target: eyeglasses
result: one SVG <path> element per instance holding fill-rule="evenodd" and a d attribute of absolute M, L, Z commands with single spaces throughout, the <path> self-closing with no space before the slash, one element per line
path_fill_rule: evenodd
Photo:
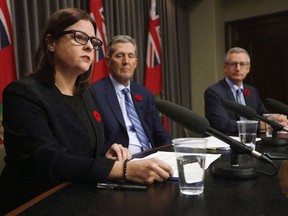
<path fill-rule="evenodd" d="M 90 37 L 85 33 L 81 31 L 75 30 L 67 30 L 69 31 L 65 31 L 58 33 L 60 34 L 56 34 L 56 37 L 60 37 L 67 34 L 73 33 L 73 37 L 76 42 L 82 45 L 88 44 L 87 43 L 89 39 L 92 45 L 94 50 L 97 50 L 102 46 L 103 42 L 99 39 L 95 37 Z"/>
<path fill-rule="evenodd" d="M 239 64 L 240 66 L 240 68 L 244 68 L 250 65 L 249 63 L 245 62 L 233 62 L 229 63 L 225 63 L 226 65 L 232 68 L 236 68 Z"/>

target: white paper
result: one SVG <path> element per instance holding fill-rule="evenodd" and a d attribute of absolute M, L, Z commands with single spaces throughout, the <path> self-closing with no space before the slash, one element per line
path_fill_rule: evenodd
<path fill-rule="evenodd" d="M 213 149 L 217 150 L 215 149 L 224 150 L 230 150 L 230 146 L 226 143 L 216 138 L 216 137 L 211 136 L 209 137 L 205 137 L 206 140 L 208 140 L 207 145 L 207 149 Z M 236 140 L 240 142 L 240 138 L 235 136 L 230 136 L 231 138 Z M 256 138 L 256 141 L 260 140 L 260 138 Z"/>
<path fill-rule="evenodd" d="M 174 178 L 178 178 L 178 172 L 176 158 L 176 154 L 175 152 L 171 152 L 159 151 L 158 152 L 151 154 L 143 158 L 136 158 L 132 160 L 135 160 L 151 158 L 157 158 L 165 162 L 171 166 L 173 170 L 173 176 Z M 205 169 L 207 169 L 210 165 L 213 162 L 221 156 L 221 154 L 206 154 Z"/>
<path fill-rule="evenodd" d="M 184 165 L 184 172 L 185 182 L 189 184 L 197 182 L 202 182 L 203 178 L 203 170 L 199 164 L 200 163 L 189 163 Z M 177 176 L 173 176 L 174 178 L 178 177 L 178 173 L 177 172 Z"/>

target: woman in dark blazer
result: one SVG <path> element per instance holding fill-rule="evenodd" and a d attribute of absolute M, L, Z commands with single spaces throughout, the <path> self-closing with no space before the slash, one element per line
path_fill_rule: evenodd
<path fill-rule="evenodd" d="M 71 8 L 61 10 L 53 14 L 46 23 L 42 40 L 36 55 L 34 72 L 25 78 L 14 82 L 7 86 L 3 93 L 3 111 L 4 143 L 6 151 L 5 167 L 0 177 L 0 213 L 5 213 L 53 187 L 63 182 L 69 181 L 93 183 L 111 180 L 126 181 L 132 181 L 145 184 L 149 184 L 155 181 L 163 181 L 172 175 L 172 168 L 162 161 L 155 159 L 136 161 L 128 161 L 131 157 L 131 153 L 121 145 L 116 143 L 109 149 L 104 148 L 104 134 L 101 115 L 95 97 L 89 89 L 89 79 L 91 75 L 91 66 L 94 59 L 96 50 L 102 45 L 101 41 L 95 37 L 96 31 L 95 21 L 85 12 L 79 9 Z"/>

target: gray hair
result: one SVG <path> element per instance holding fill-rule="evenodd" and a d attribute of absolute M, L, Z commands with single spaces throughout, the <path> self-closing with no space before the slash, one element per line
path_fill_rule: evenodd
<path fill-rule="evenodd" d="M 230 48 L 227 52 L 225 56 L 224 62 L 227 63 L 228 59 L 230 54 L 235 53 L 240 54 L 238 53 L 243 53 L 247 55 L 248 61 L 247 63 L 251 64 L 250 63 L 250 57 L 248 53 L 245 49 L 238 47 L 232 47 L 234 48 Z"/>
<path fill-rule="evenodd" d="M 107 56 L 110 57 L 112 56 L 115 51 L 115 48 L 114 47 L 116 43 L 132 43 L 135 48 L 135 54 L 137 57 L 137 47 L 135 39 L 132 38 L 128 35 L 117 35 L 113 37 L 111 42 L 108 44 L 107 51 Z"/>

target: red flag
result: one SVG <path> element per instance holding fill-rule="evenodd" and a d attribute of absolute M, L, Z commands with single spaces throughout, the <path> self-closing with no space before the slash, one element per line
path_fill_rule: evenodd
<path fill-rule="evenodd" d="M 163 85 L 162 82 L 161 58 L 162 53 L 161 52 L 161 48 L 160 25 L 160 19 L 158 13 L 157 15 L 156 6 L 156 0 L 151 0 L 150 3 L 151 6 L 150 11 L 149 28 L 147 46 L 146 66 L 145 81 L 145 86 L 152 91 L 153 95 L 156 97 L 161 97 L 161 93 Z M 167 131 L 169 131 L 169 127 L 167 118 L 166 116 L 162 116 L 163 124 Z"/>
<path fill-rule="evenodd" d="M 2 116 L 2 92 L 5 87 L 11 82 L 17 78 L 16 73 L 14 53 L 13 38 L 13 30 L 12 25 L 10 5 L 10 1 L 8 0 L 0 0 L 0 75 L 0 108 L 0 112 Z M 0 144 L 3 143 L 2 129 L 0 129 Z"/>
<path fill-rule="evenodd" d="M 161 62 L 161 48 L 160 27 L 160 21 L 159 16 L 156 12 L 156 0 L 151 0 L 151 4 L 149 24 L 149 29 L 147 47 L 146 67 L 145 82 L 145 86 L 149 89 L 151 90 L 154 95 L 160 94 L 162 89 L 162 83 Z"/>
<path fill-rule="evenodd" d="M 103 43 L 102 47 L 98 50 L 95 53 L 96 57 L 94 63 L 93 74 L 92 72 L 91 82 L 94 82 L 108 75 L 108 68 L 105 61 L 105 57 L 107 46 L 107 40 L 106 31 L 105 20 L 103 15 L 103 11 L 102 0 L 90 0 L 90 14 L 94 19 L 96 21 L 97 27 L 96 37 L 100 39 Z"/>

